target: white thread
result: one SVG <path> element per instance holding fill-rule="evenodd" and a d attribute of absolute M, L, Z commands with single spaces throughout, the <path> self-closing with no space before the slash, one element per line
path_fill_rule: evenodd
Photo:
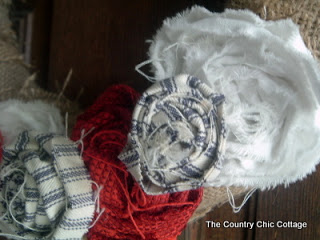
<path fill-rule="evenodd" d="M 68 138 L 68 112 L 66 112 L 65 117 L 65 137 Z"/>
<path fill-rule="evenodd" d="M 60 92 L 56 100 L 57 101 L 59 101 L 63 94 L 71 79 L 72 73 L 73 73 L 73 69 L 70 69 L 67 75 L 66 79 Z"/>
<path fill-rule="evenodd" d="M 94 202 L 96 206 L 96 213 L 99 213 L 95 220 L 89 227 L 89 229 L 93 227 L 97 222 L 104 212 L 106 208 L 100 209 L 100 193 L 103 188 L 103 185 L 99 186 L 96 182 L 92 181 L 90 182 L 95 185 L 97 189 L 96 190 L 94 194 L 95 195 L 94 198 Z"/>
<path fill-rule="evenodd" d="M 11 174 L 11 173 L 16 171 L 17 170 L 21 170 L 17 167 L 19 166 L 15 166 L 15 168 L 9 169 L 11 168 L 13 164 L 11 164 L 2 169 L 1 174 L 1 180 L 3 181 L 5 177 Z"/>
<path fill-rule="evenodd" d="M 27 176 L 23 170 L 16 168 L 15 169 L 11 169 L 3 175 L 5 177 L 13 173 L 13 172 L 17 172 L 17 171 L 23 174 L 24 176 L 24 180 L 20 187 L 19 188 L 18 192 L 14 195 L 10 202 L 9 202 L 7 197 L 8 195 L 7 187 L 6 185 L 5 198 L 1 197 L 6 203 L 8 209 L 7 210 L 0 218 L 2 219 L 3 218 L 9 213 L 9 215 L 13 220 L 15 222 L 30 230 L 38 232 L 42 232 L 45 230 L 40 230 L 29 227 L 18 221 L 15 217 L 12 211 L 12 206 L 15 200 L 23 190 L 27 180 L 26 181 L 26 176 Z M 29 238 L 25 238 L 21 237 L 23 239 L 27 239 Z M 6 236 L 8 235 L 4 235 L 2 236 Z M 10 164 L 8 167 L 11 166 Z M 12 236 L 14 236 L 13 234 Z"/>
<path fill-rule="evenodd" d="M 20 187 L 18 191 L 13 197 L 10 202 L 8 207 L 11 218 L 17 223 L 23 226 L 23 227 L 36 232 L 44 232 L 47 230 L 43 230 L 35 229 L 25 225 L 17 220 L 12 212 L 12 204 L 13 204 L 15 200 L 22 191 L 25 185 L 27 180 L 26 181 L 26 177 L 27 175 L 22 170 L 18 169 L 15 169 L 23 174 L 24 174 L 24 181 Z"/>
<path fill-rule="evenodd" d="M 236 206 L 235 203 L 234 197 L 230 189 L 228 188 L 230 187 L 226 187 L 227 191 L 227 192 L 229 203 L 230 204 L 232 208 L 234 213 L 236 213 L 240 212 L 240 211 L 245 204 L 248 200 L 253 194 L 257 189 L 258 188 L 253 188 L 250 190 L 248 192 L 245 196 L 242 202 L 239 206 Z"/>
<path fill-rule="evenodd" d="M 95 220 L 89 227 L 89 229 L 93 227 L 94 227 L 94 226 L 105 211 L 105 208 L 103 208 L 100 212 L 96 219 Z"/>
<path fill-rule="evenodd" d="M 95 196 L 94 195 L 94 199 L 95 205 L 97 202 L 97 207 L 96 211 L 97 213 L 100 212 L 100 193 L 103 188 L 103 185 L 99 186 L 96 182 L 92 181 L 90 182 L 93 183 L 96 187 L 97 189 L 94 194 Z"/>
<path fill-rule="evenodd" d="M 4 200 L 6 204 L 6 210 L 1 217 L 1 219 L 5 218 L 5 217 L 8 213 L 8 209 L 9 203 L 7 197 L 8 184 L 5 189 L 5 194 L 4 195 L 5 199 Z"/>
<path fill-rule="evenodd" d="M 146 78 L 146 79 L 152 83 L 156 82 L 158 80 L 162 80 L 155 77 L 152 77 L 146 74 L 141 70 L 139 69 L 146 65 L 157 61 L 160 62 L 165 60 L 161 59 L 148 59 L 150 60 L 146 60 L 135 66 L 135 70 L 141 75 Z M 174 47 L 179 47 L 179 44 L 185 44 L 181 42 L 177 42 L 175 43 L 170 45 L 163 50 L 163 52 L 165 52 L 169 50 Z M 176 50 L 176 59 L 177 57 L 177 48 Z M 152 43 L 152 40 L 150 40 L 148 41 Z"/>
<path fill-rule="evenodd" d="M 163 48 L 163 52 L 165 52 L 176 46 L 178 47 L 179 43 L 180 42 L 175 42 L 177 43 L 174 43 L 170 45 L 164 49 Z M 177 53 L 176 51 L 176 55 L 177 57 Z"/>
<path fill-rule="evenodd" d="M 31 176 L 23 165 L 19 163 L 14 162 L 0 170 L 0 176 L 5 180 L 1 182 L 4 186 L 2 195 L 0 193 L 0 199 L 3 200 L 3 206 L 0 207 L 0 222 L 2 218 L 4 220 L 2 229 L 4 232 L 2 234 L 0 230 L 0 236 L 4 236 L 12 239 L 32 239 L 39 238 L 40 233 L 46 234 L 40 239 L 52 239 L 51 236 L 56 232 L 50 232 L 46 229 L 34 229 L 35 226 L 31 226 L 27 223 L 24 222 L 23 218 L 20 218 L 17 216 L 23 209 L 16 210 L 15 205 L 25 198 L 25 186 L 27 186 L 29 182 L 29 178 Z M 57 167 L 57 163 L 56 158 L 53 163 L 56 170 L 60 178 L 61 171 Z M 88 215 L 93 215 L 93 201 L 91 201 L 90 212 L 88 212 Z M 6 182 L 12 181 L 15 183 L 15 190 L 12 190 L 12 186 Z M 16 184 L 16 179 L 23 183 Z M 28 229 L 32 231 L 28 232 L 23 231 Z M 11 224 L 13 229 L 8 228 Z M 66 198 L 66 203 L 70 199 Z M 15 178 L 12 179 L 11 174 Z M 22 182 L 22 177 L 24 178 Z"/>
<path fill-rule="evenodd" d="M 139 64 L 138 63 L 135 67 L 135 70 L 141 75 L 146 78 L 146 79 L 152 83 L 156 82 L 158 79 L 154 77 L 149 76 L 146 74 L 141 70 L 139 69 L 142 67 L 155 61 L 163 61 L 160 59 L 150 59 L 145 61 L 144 61 Z"/>
<path fill-rule="evenodd" d="M 264 20 L 268 19 L 267 18 L 267 12 L 265 4 L 263 7 L 264 15 Z"/>
<path fill-rule="evenodd" d="M 19 171 L 23 173 L 24 175 L 24 173 L 21 169 L 17 168 L 15 168 L 9 169 L 11 168 L 13 164 L 10 164 L 1 170 L 1 180 L 3 181 L 5 177 L 16 171 Z M 10 204 L 7 198 L 8 194 L 7 195 L 8 185 L 6 185 L 6 189 L 5 191 L 4 198 L 1 196 L 0 196 L 2 200 L 6 203 L 6 207 L 8 208 L 10 205 Z M 8 214 L 9 210 L 8 209 L 0 216 L 0 219 L 2 219 Z"/>
<path fill-rule="evenodd" d="M 83 154 L 84 148 L 84 144 L 83 139 L 92 132 L 95 128 L 93 127 L 86 133 L 85 134 L 85 129 L 83 129 L 81 130 L 81 134 L 80 139 L 75 142 L 76 144 L 80 144 L 81 146 L 80 155 L 81 159 Z"/>

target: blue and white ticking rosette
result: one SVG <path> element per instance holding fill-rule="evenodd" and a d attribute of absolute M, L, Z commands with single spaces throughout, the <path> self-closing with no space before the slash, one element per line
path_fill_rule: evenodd
<path fill-rule="evenodd" d="M 128 138 L 127 145 L 119 157 L 126 165 L 128 169 L 146 193 L 155 195 L 160 194 L 195 189 L 201 186 L 210 185 L 210 183 L 220 172 L 219 167 L 222 161 L 225 147 L 225 131 L 223 116 L 223 108 L 224 96 L 215 92 L 199 79 L 188 75 L 180 75 L 156 83 L 144 92 L 133 113 L 132 128 Z"/>

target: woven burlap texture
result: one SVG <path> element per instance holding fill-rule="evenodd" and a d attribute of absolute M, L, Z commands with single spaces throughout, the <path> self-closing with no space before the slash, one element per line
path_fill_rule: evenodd
<path fill-rule="evenodd" d="M 23 57 L 20 52 L 19 52 L 15 34 L 11 28 L 11 22 L 8 16 L 9 14 L 9 9 L 11 1 L 5 0 L 1 0 L 0 3 L 0 80 L 0 88 L 1 90 L 5 89 L 9 87 L 11 88 L 18 89 L 22 87 L 24 81 L 30 74 L 27 66 L 23 61 Z"/>
<path fill-rule="evenodd" d="M 190 219 L 189 222 L 190 223 L 203 217 L 208 213 L 213 210 L 213 209 L 222 205 L 228 201 L 227 192 L 226 188 L 222 187 L 219 188 L 209 187 L 204 189 L 203 197 L 202 201 Z M 231 187 L 228 189 L 230 189 L 235 199 L 238 198 L 248 191 L 245 188 L 241 187 Z"/>
<path fill-rule="evenodd" d="M 23 86 L 20 88 L 12 87 L 7 84 L 5 89 L 0 89 L 0 101 L 4 101 L 10 99 L 17 99 L 22 100 L 26 102 L 37 100 L 41 100 L 52 105 L 56 106 L 61 112 L 62 116 L 66 116 L 66 113 L 68 113 L 68 132 L 70 132 L 76 121 L 77 116 L 81 113 L 81 110 L 76 102 L 71 101 L 64 96 L 62 92 L 60 94 L 49 92 L 40 88 L 40 87 L 36 86 L 35 81 L 35 75 L 30 75 L 25 81 L 21 80 Z"/>
<path fill-rule="evenodd" d="M 300 26 L 300 32 L 303 37 L 305 44 L 317 59 L 320 59 L 320 1 L 318 0 L 228 0 L 226 6 L 227 8 L 240 9 L 248 9 L 254 12 L 259 15 L 262 19 L 269 20 L 276 20 L 290 18 L 297 24 Z"/>
<path fill-rule="evenodd" d="M 25 101 L 42 100 L 47 103 L 55 105 L 60 109 L 63 116 L 68 112 L 69 129 L 71 129 L 76 120 L 76 116 L 80 113 L 80 110 L 77 103 L 69 100 L 63 96 L 63 92 L 57 94 L 46 91 L 37 86 L 35 79 L 35 75 L 30 75 L 29 67 L 23 62 L 23 57 L 19 51 L 16 36 L 14 32 L 11 28 L 11 22 L 9 18 L 9 11 L 11 0 L 0 0 L 0 101 L 4 101 L 10 99 L 17 99 Z"/>

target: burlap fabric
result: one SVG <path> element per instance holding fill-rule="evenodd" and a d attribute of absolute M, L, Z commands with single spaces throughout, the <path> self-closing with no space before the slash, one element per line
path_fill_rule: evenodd
<path fill-rule="evenodd" d="M 0 101 L 4 101 L 10 99 L 17 99 L 26 101 L 39 100 L 43 100 L 43 101 L 56 106 L 60 109 L 63 116 L 68 112 L 68 122 L 69 129 L 71 129 L 76 120 L 76 116 L 80 113 L 80 110 L 77 103 L 69 100 L 63 96 L 63 93 L 51 93 L 40 88 L 35 81 L 35 76 L 30 74 L 29 68 L 23 61 L 23 56 L 19 51 L 16 36 L 14 32 L 11 28 L 11 22 L 9 18 L 9 8 L 12 0 L 0 0 Z"/>
<path fill-rule="evenodd" d="M 312 52 L 314 56 L 318 59 L 320 58 L 320 1 L 318 0 L 228 0 L 226 6 L 227 8 L 240 9 L 249 9 L 259 15 L 262 19 L 271 20 L 276 20 L 290 18 L 297 24 L 300 26 L 300 32 L 304 40 L 306 45 Z"/>
<path fill-rule="evenodd" d="M 189 221 L 189 223 L 194 221 L 205 216 L 205 215 L 211 211 L 216 207 L 219 207 L 228 201 L 227 191 L 226 188 L 221 187 L 219 188 L 209 187 L 204 189 L 203 197 L 202 201 L 192 216 Z M 245 188 L 241 187 L 232 187 L 228 188 L 230 189 L 234 196 L 234 198 L 238 198 L 248 191 Z"/>
<path fill-rule="evenodd" d="M 18 45 L 16 40 L 16 36 L 11 28 L 11 24 L 10 20 L 8 16 L 9 8 L 11 1 L 9 0 L 0 0 L 0 80 L 0 88 L 1 90 L 5 89 L 9 87 L 11 88 L 18 89 L 22 87 L 24 81 L 30 74 L 28 68 L 24 62 L 23 63 L 23 58 L 18 49 Z"/>
<path fill-rule="evenodd" d="M 22 100 L 27 102 L 35 100 L 41 100 L 45 102 L 53 105 L 60 109 L 61 113 L 64 118 L 68 112 L 68 133 L 70 134 L 72 128 L 76 121 L 77 116 L 81 113 L 81 110 L 76 102 L 71 101 L 65 97 L 61 94 L 49 92 L 40 88 L 40 87 L 35 86 L 33 75 L 23 82 L 25 85 L 21 88 L 17 88 L 11 87 L 7 85 L 5 89 L 0 89 L 0 101 L 4 101 L 10 99 L 17 99 Z M 28 84 L 25 83 L 31 82 Z"/>

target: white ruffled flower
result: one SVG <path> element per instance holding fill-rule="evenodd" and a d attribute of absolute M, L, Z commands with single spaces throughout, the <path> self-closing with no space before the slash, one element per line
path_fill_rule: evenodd
<path fill-rule="evenodd" d="M 319 82 L 320 76 L 318 63 L 306 47 L 300 35 L 298 26 L 290 20 L 264 21 L 250 11 L 244 10 L 227 10 L 223 13 L 213 13 L 201 7 L 195 7 L 165 21 L 153 40 L 149 53 L 150 59 L 146 62 L 152 62 L 155 79 L 160 80 L 183 73 L 190 74 L 203 80 L 216 91 L 223 94 L 226 98 L 225 111 L 226 126 L 229 131 L 227 138 L 225 159 L 220 174 L 211 185 L 216 186 L 238 185 L 264 188 L 274 186 L 281 183 L 290 183 L 302 178 L 313 171 L 320 158 L 319 102 L 320 86 Z"/>

